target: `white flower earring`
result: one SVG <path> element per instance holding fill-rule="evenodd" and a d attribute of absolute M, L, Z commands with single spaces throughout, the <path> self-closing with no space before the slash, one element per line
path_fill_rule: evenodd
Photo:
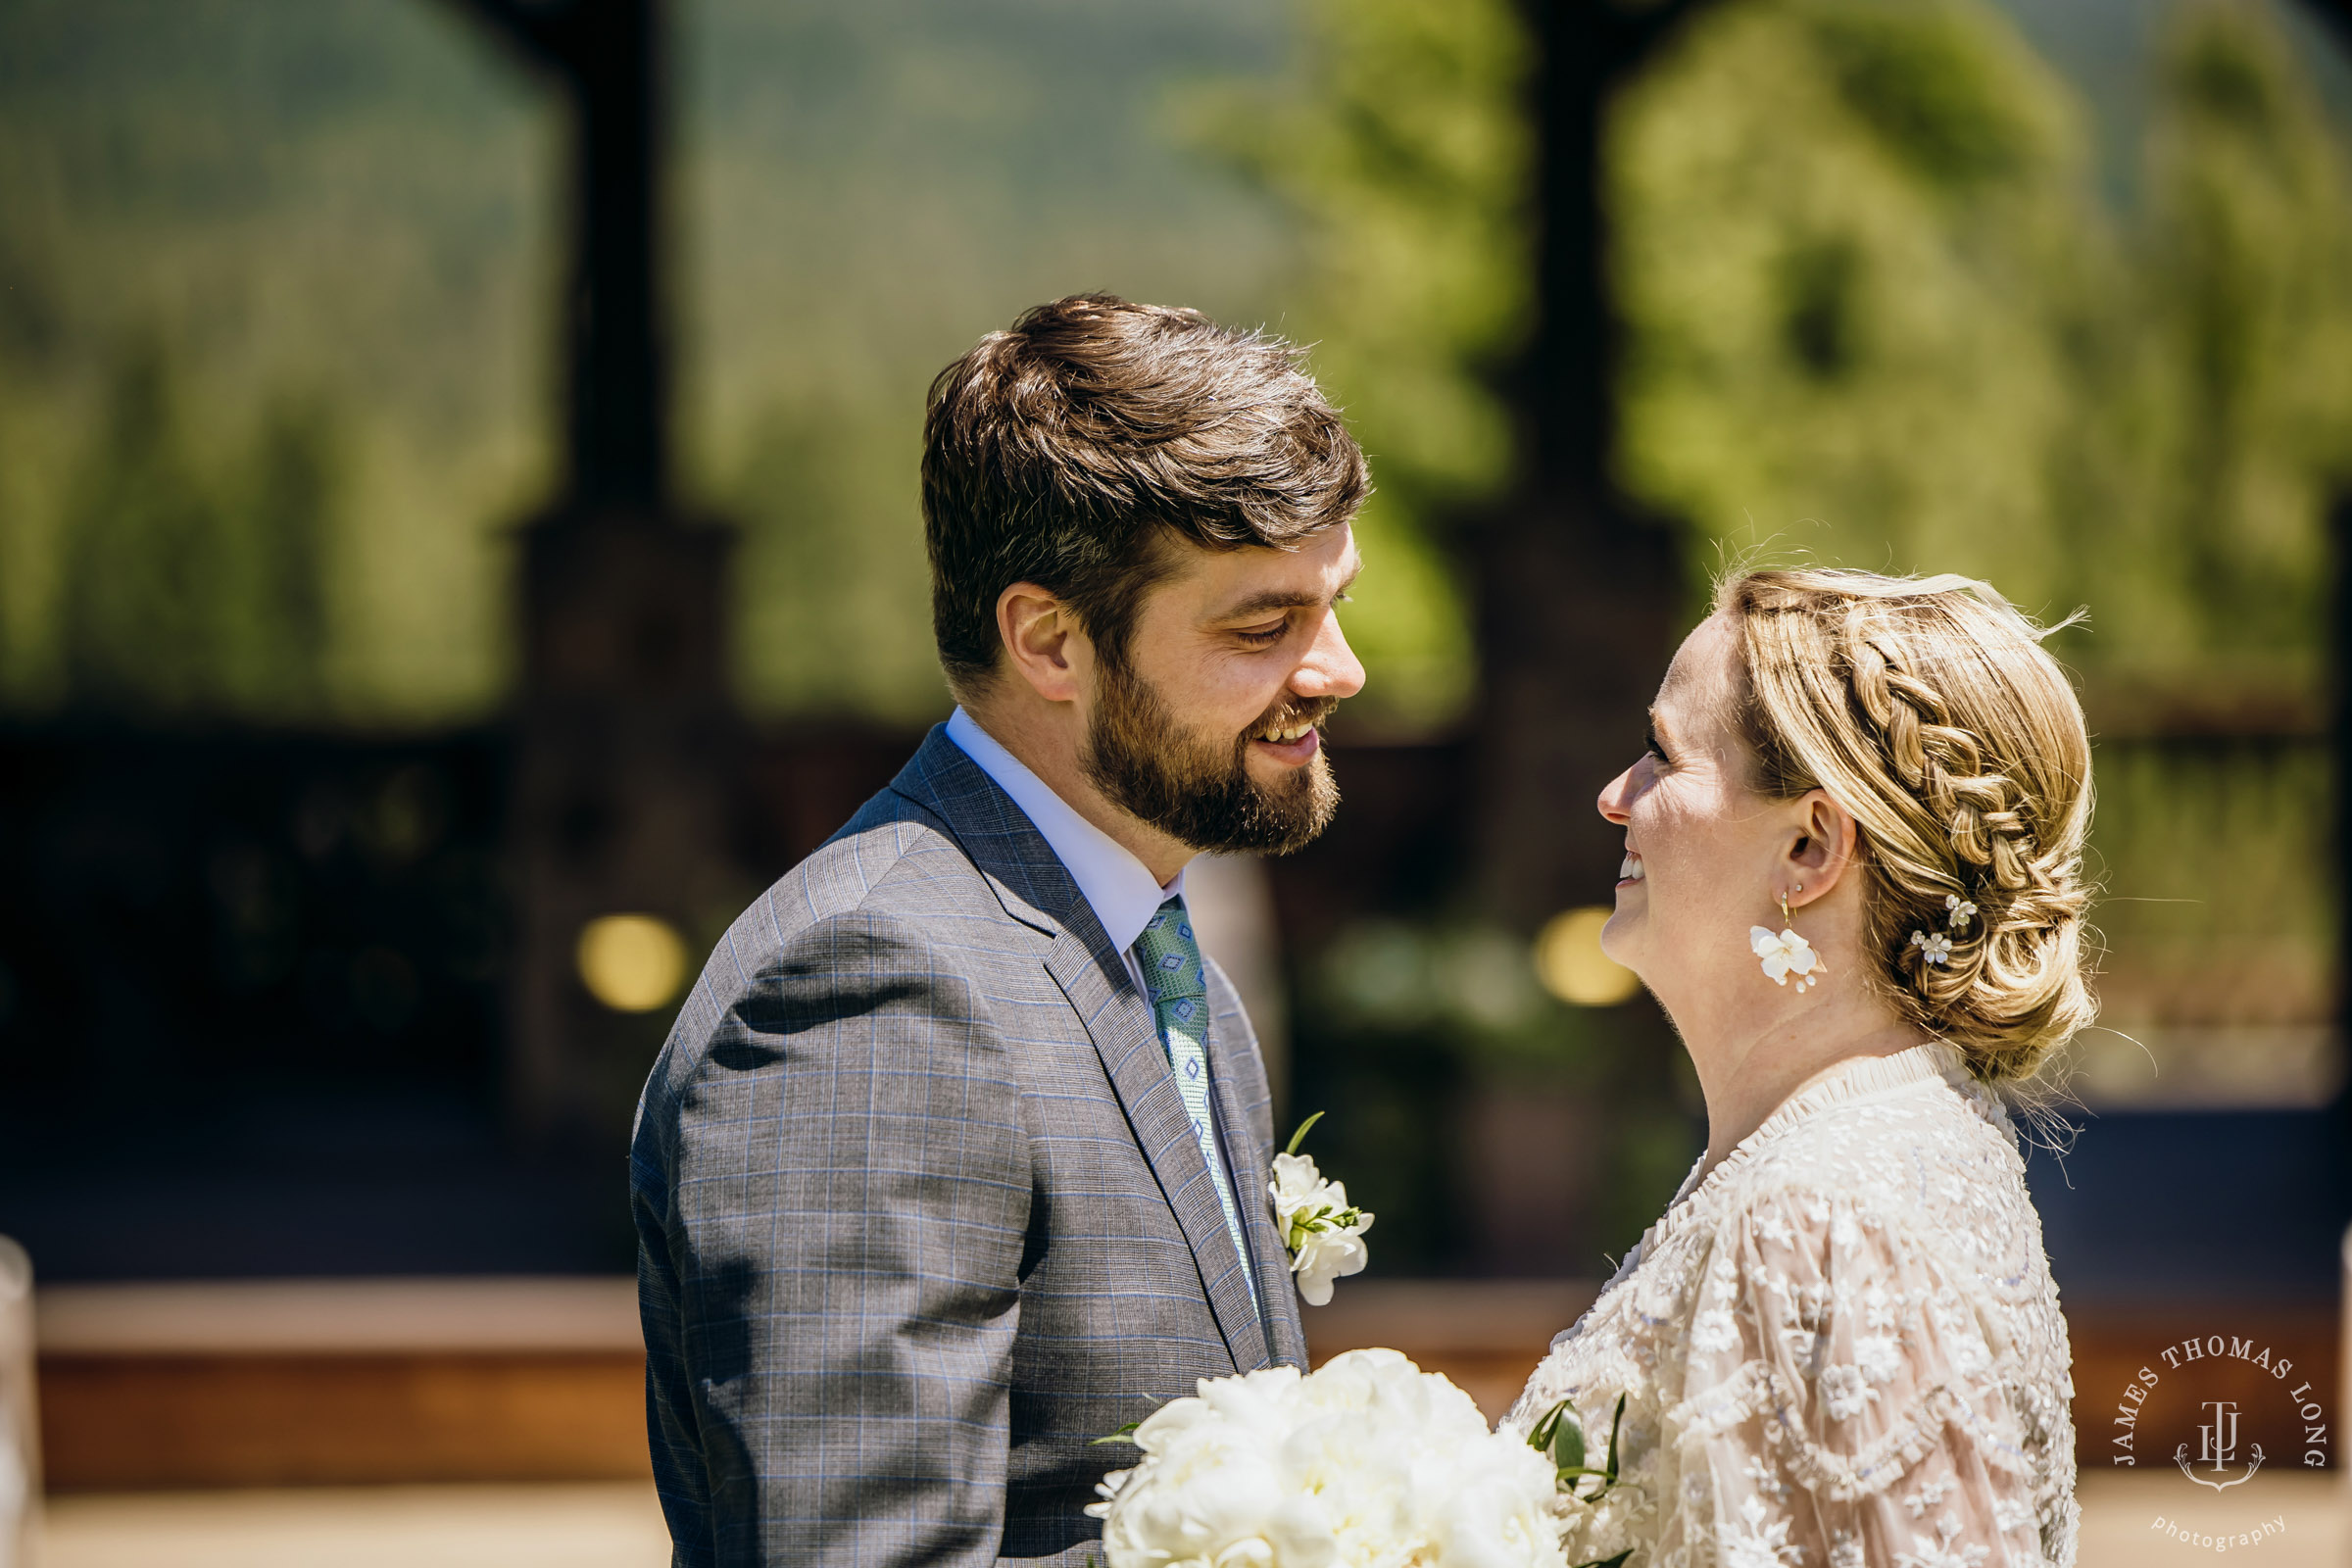
<path fill-rule="evenodd" d="M 1760 960 L 1763 973 L 1777 985 L 1786 987 L 1791 973 L 1797 977 L 1796 988 L 1800 993 L 1816 984 L 1826 965 L 1804 937 L 1793 931 L 1788 905 L 1788 893 L 1782 893 L 1779 898 L 1784 929 L 1777 935 L 1762 925 L 1751 926 L 1751 950 Z M 1801 894 L 1803 889 L 1800 884 L 1794 891 Z"/>

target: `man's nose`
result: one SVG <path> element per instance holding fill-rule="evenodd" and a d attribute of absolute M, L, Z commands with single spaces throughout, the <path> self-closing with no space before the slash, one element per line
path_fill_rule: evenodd
<path fill-rule="evenodd" d="M 1326 613 L 1312 646 L 1289 681 L 1289 688 L 1300 697 L 1344 699 L 1356 695 L 1365 683 L 1365 670 L 1349 646 L 1336 614 Z"/>

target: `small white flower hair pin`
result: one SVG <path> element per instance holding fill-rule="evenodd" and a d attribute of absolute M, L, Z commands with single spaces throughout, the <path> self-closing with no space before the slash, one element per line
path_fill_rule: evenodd
<path fill-rule="evenodd" d="M 1965 928 L 1978 912 L 1978 906 L 1955 895 L 1947 895 L 1945 902 L 1948 912 L 1947 926 L 1952 930 L 1957 931 Z"/>
<path fill-rule="evenodd" d="M 1911 945 L 1924 950 L 1925 962 L 1947 966 L 1952 945 L 1950 937 L 1940 932 L 1932 934 L 1915 930 L 1911 935 Z"/>
<path fill-rule="evenodd" d="M 1786 987 L 1788 975 L 1795 974 L 1800 992 L 1816 984 L 1826 965 L 1804 937 L 1786 927 L 1777 936 L 1764 926 L 1751 926 L 1751 951 L 1762 960 L 1763 973 L 1777 985 Z"/>

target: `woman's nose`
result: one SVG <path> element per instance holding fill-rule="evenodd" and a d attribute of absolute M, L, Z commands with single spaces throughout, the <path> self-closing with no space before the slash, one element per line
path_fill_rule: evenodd
<path fill-rule="evenodd" d="M 1616 776 L 1599 794 L 1595 805 L 1599 813 L 1612 824 L 1623 826 L 1630 821 L 1630 805 L 1635 793 L 1633 775 L 1635 768 L 1629 767 Z"/>

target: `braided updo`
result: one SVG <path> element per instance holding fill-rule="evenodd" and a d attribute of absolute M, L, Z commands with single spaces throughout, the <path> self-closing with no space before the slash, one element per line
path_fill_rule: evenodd
<path fill-rule="evenodd" d="M 2023 1079 L 2096 1013 L 2084 972 L 2082 851 L 2091 809 L 2090 757 L 2083 714 L 2068 679 L 2039 644 L 2044 632 L 1984 583 L 1961 577 L 1896 578 L 1840 569 L 1770 569 L 1744 572 L 1721 583 L 1715 605 L 1737 633 L 1744 678 L 1735 716 L 1756 762 L 1761 792 L 1783 800 L 1821 788 L 1855 817 L 1862 846 L 1864 943 L 1874 983 L 1909 1020 L 1956 1048 L 1984 1082 Z"/>

